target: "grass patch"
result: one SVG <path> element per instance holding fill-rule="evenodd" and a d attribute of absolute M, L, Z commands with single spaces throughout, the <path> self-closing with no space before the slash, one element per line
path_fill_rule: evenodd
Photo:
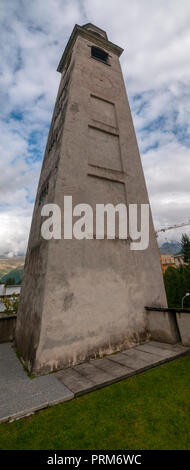
<path fill-rule="evenodd" d="M 190 370 L 190 356 L 188 355 L 141 374 L 105 388 L 83 396 L 69 402 L 54 406 L 38 413 L 34 416 L 10 423 L 1 423 L 0 428 L 0 448 L 5 450 L 12 449 L 51 449 L 56 450 L 67 449 L 71 450 L 94 449 L 190 449 L 190 428 L 189 424 L 190 408 L 190 388 L 189 384 Z"/>

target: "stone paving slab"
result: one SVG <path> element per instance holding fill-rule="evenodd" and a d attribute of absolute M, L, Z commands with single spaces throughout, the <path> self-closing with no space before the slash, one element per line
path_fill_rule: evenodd
<path fill-rule="evenodd" d="M 143 352 L 150 354 L 156 354 L 156 355 L 165 359 L 170 358 L 168 357 L 176 356 L 176 351 L 172 350 L 158 348 L 149 344 L 143 344 L 145 345 L 138 346 L 137 349 L 138 351 Z"/>
<path fill-rule="evenodd" d="M 127 351 L 122 352 L 127 356 L 127 359 L 130 366 L 130 363 L 132 368 L 134 367 L 138 369 L 138 365 L 140 368 L 141 362 L 149 366 L 150 365 L 159 364 L 161 360 L 161 359 L 160 355 L 141 350 L 142 351 L 140 351 L 135 348 Z"/>
<path fill-rule="evenodd" d="M 48 406 L 72 399 L 76 396 L 89 392 L 113 383 L 176 358 L 190 351 L 190 347 L 184 347 L 180 344 L 173 345 L 152 341 L 151 342 L 106 357 L 101 359 L 96 359 L 65 369 L 53 374 L 30 379 L 16 355 L 10 343 L 0 344 L 0 421 L 23 417 Z"/>
<path fill-rule="evenodd" d="M 145 366 L 146 368 L 146 363 L 145 361 L 141 359 L 140 354 L 135 354 L 126 355 L 128 354 L 123 352 L 112 356 L 111 355 L 110 360 L 125 366 L 131 369 L 131 375 L 135 372 L 139 370 L 144 369 Z"/>
<path fill-rule="evenodd" d="M 62 371 L 56 372 L 56 377 L 63 383 L 77 396 L 95 390 L 101 386 L 109 385 L 119 380 L 126 378 L 131 374 L 132 370 L 126 367 L 119 364 L 113 362 L 107 358 L 102 358 L 104 359 L 93 360 L 88 363 L 84 363 L 74 367 L 68 368 Z"/>
<path fill-rule="evenodd" d="M 56 373 L 57 378 L 64 384 L 77 396 L 83 393 L 87 393 L 95 388 L 95 386 L 93 382 L 83 375 L 82 375 L 73 368 L 72 367 Z"/>
<path fill-rule="evenodd" d="M 99 368 L 106 372 L 107 372 L 113 376 L 111 377 L 120 378 L 124 378 L 131 374 L 131 370 L 130 368 L 115 362 L 111 360 L 110 359 L 109 357 L 101 359 L 91 362 L 96 366 L 94 367 Z"/>
<path fill-rule="evenodd" d="M 164 343 L 156 341 L 151 340 L 150 344 L 152 345 L 150 346 L 155 346 L 156 348 L 167 349 L 172 351 L 176 351 L 180 353 L 185 352 L 190 348 L 188 348 L 183 346 L 181 343 L 173 344 Z M 150 343 L 145 343 L 148 344 Z"/>
<path fill-rule="evenodd" d="M 85 362 L 87 363 L 84 363 L 74 367 L 74 369 L 80 373 L 80 374 L 85 376 L 87 379 L 91 380 L 94 385 L 107 384 L 113 383 L 112 382 L 113 378 L 112 374 L 108 373 L 103 370 L 96 367 L 91 363 Z"/>

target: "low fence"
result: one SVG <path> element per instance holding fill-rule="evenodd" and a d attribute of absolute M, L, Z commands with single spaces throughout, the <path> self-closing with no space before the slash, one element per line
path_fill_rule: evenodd
<path fill-rule="evenodd" d="M 15 329 L 16 325 L 16 321 L 17 315 L 15 314 L 0 314 L 0 343 L 12 341 L 14 338 Z"/>
<path fill-rule="evenodd" d="M 147 312 L 151 312 L 149 313 L 155 312 L 155 316 L 157 311 L 158 312 L 162 312 L 169 313 L 175 315 L 176 325 L 182 345 L 189 347 L 190 347 L 190 309 L 172 308 L 166 308 L 148 307 L 146 306 L 145 308 Z"/>

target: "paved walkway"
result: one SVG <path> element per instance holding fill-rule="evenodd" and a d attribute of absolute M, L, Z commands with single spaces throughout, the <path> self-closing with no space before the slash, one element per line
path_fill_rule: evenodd
<path fill-rule="evenodd" d="M 10 343 L 0 344 L 0 421 L 5 421 L 11 418 L 15 418 L 25 416 L 35 411 L 60 402 L 72 399 L 74 396 L 71 391 L 57 380 L 54 374 L 52 374 L 31 379 L 28 376 L 22 365 L 18 359 Z"/>
<path fill-rule="evenodd" d="M 174 359 L 186 353 L 190 348 L 185 348 L 181 344 L 173 345 L 151 341 L 149 343 L 100 359 L 92 360 L 73 367 L 67 368 L 56 373 L 31 379 L 28 376 L 17 357 L 10 343 L 0 344 L 0 421 L 6 421 L 10 418 L 19 418 L 30 414 L 45 407 L 72 399 L 77 396 L 95 390 L 146 370 Z"/>

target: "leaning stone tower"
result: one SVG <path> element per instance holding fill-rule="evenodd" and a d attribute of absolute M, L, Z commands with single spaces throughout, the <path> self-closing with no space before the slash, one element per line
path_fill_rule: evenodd
<path fill-rule="evenodd" d="M 29 369 L 38 373 L 42 373 L 76 363 L 101 354 L 109 354 L 116 350 L 121 350 L 148 338 L 151 333 L 153 338 L 169 342 L 176 342 L 176 332 L 169 313 L 156 312 L 154 318 L 149 322 L 144 305 L 166 307 L 166 300 L 160 264 L 159 253 L 152 222 L 150 216 L 150 243 L 145 251 L 131 251 L 129 240 L 119 240 L 98 239 L 86 240 L 66 239 L 45 241 L 41 236 L 41 210 L 44 204 L 53 203 L 58 204 L 62 211 L 62 224 L 64 224 L 64 195 L 72 196 L 73 206 L 80 203 L 90 204 L 93 208 L 99 203 L 147 204 L 149 202 L 135 134 L 119 60 L 122 49 L 108 40 L 106 32 L 91 24 L 82 26 L 75 25 L 58 67 L 61 77 L 42 167 L 34 210 L 27 252 L 16 331 L 16 344 Z"/>

